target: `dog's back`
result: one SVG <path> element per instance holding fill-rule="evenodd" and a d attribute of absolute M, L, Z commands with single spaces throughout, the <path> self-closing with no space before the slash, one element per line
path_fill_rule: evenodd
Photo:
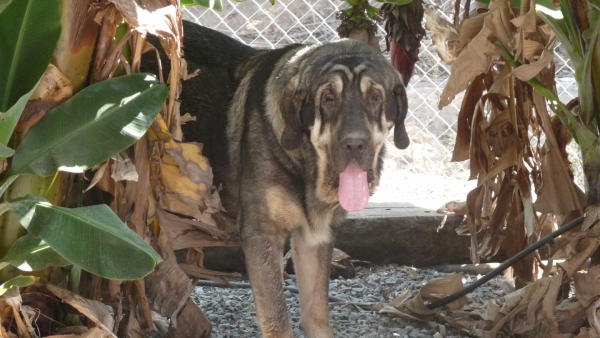
<path fill-rule="evenodd" d="M 184 124 L 182 128 L 185 140 L 204 143 L 203 153 L 210 161 L 214 175 L 214 185 L 224 187 L 220 194 L 223 204 L 230 216 L 235 217 L 238 207 L 238 173 L 240 169 L 239 154 L 231 149 L 238 150 L 245 124 L 244 105 L 264 106 L 266 83 L 275 65 L 282 55 L 293 49 L 300 48 L 302 45 L 290 45 L 280 49 L 273 50 L 255 49 L 219 32 L 184 20 L 184 56 L 188 64 L 188 72 L 199 70 L 198 76 L 184 82 L 180 97 L 182 104 L 181 114 L 189 113 L 196 117 L 196 121 Z M 248 81 L 248 73 L 258 74 L 252 80 L 258 79 L 258 83 L 250 83 L 249 99 L 242 102 L 238 114 L 231 115 L 231 104 L 243 78 Z M 235 128 L 233 135 L 228 135 L 227 128 Z M 237 121 L 228 121 L 233 118 Z"/>
<path fill-rule="evenodd" d="M 186 60 L 189 64 L 201 65 L 210 68 L 219 68 L 223 70 L 234 69 L 241 62 L 249 56 L 255 49 L 242 43 L 226 35 L 212 29 L 184 20 L 183 22 L 184 34 L 183 46 Z"/>
<path fill-rule="evenodd" d="M 197 76 L 184 82 L 180 99 L 182 103 L 181 114 L 190 113 L 197 121 L 185 123 L 182 127 L 185 141 L 193 141 L 203 143 L 203 154 L 208 158 L 213 169 L 215 186 L 227 185 L 229 169 L 228 155 L 228 143 L 226 132 L 228 120 L 226 115 L 236 90 L 239 84 L 239 77 L 237 71 L 248 57 L 256 50 L 230 37 L 211 29 L 183 20 L 184 32 L 184 56 L 188 65 L 188 72 L 200 71 Z M 226 190 L 222 193 L 226 208 L 234 208 L 227 203 L 234 196 L 227 196 L 231 191 Z"/>

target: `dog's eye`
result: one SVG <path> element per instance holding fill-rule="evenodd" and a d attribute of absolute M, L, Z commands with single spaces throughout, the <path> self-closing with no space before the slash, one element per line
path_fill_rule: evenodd
<path fill-rule="evenodd" d="M 322 103 L 323 104 L 327 104 L 329 105 L 334 103 L 335 102 L 335 98 L 334 94 L 330 91 L 326 90 L 327 91 L 323 91 L 321 99 Z"/>
<path fill-rule="evenodd" d="M 378 105 L 381 101 L 381 96 L 379 92 L 377 91 L 372 91 L 370 95 L 370 103 L 373 105 Z"/>

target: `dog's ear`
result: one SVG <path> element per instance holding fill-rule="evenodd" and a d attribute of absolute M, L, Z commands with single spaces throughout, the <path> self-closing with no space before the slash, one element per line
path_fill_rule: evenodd
<path fill-rule="evenodd" d="M 404 121 L 408 111 L 408 105 L 405 87 L 401 84 L 399 84 L 392 90 L 396 100 L 389 100 L 388 109 L 386 116 L 388 120 L 393 120 L 395 125 L 394 132 L 394 142 L 396 147 L 400 149 L 405 149 L 409 146 L 410 142 L 408 135 L 406 131 Z"/>
<path fill-rule="evenodd" d="M 301 117 L 300 115 L 303 103 L 307 96 L 307 90 L 303 88 L 298 87 L 297 81 L 292 80 L 285 89 L 281 104 L 281 112 L 284 122 L 284 128 L 281 139 L 282 146 L 287 150 L 294 150 L 301 146 L 303 138 L 303 131 Z"/>

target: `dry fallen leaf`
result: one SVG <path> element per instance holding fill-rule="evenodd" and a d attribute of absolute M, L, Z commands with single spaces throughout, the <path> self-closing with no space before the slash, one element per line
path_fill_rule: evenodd
<path fill-rule="evenodd" d="M 600 220 L 600 205 L 594 205 L 587 207 L 585 213 L 585 218 L 582 227 L 582 231 L 586 231 L 597 225 Z"/>
<path fill-rule="evenodd" d="M 579 334 L 574 338 L 596 338 L 600 335 L 597 332 L 597 331 L 592 328 L 590 328 L 582 327 L 579 332 Z"/>
<path fill-rule="evenodd" d="M 423 300 L 430 302 L 437 301 L 455 293 L 463 289 L 463 274 L 457 274 L 449 275 L 433 279 L 426 283 L 419 291 Z M 446 305 L 447 308 L 452 309 L 458 309 L 463 307 L 468 301 L 468 297 L 464 296 Z"/>
<path fill-rule="evenodd" d="M 100 328 L 94 327 L 80 334 L 62 334 L 47 336 L 44 337 L 46 338 L 108 338 L 112 336 L 111 334 L 105 331 Z M 132 338 L 134 337 L 129 337 Z"/>
<path fill-rule="evenodd" d="M 559 331 L 562 333 L 572 333 L 579 329 L 585 321 L 586 310 L 581 304 L 581 303 L 574 298 L 571 298 L 560 301 L 556 306 L 556 319 L 558 323 Z"/>
<path fill-rule="evenodd" d="M 146 286 L 146 294 L 154 310 L 162 316 L 169 318 L 177 325 L 176 319 L 179 313 L 189 298 L 195 287 L 191 284 L 190 280 L 177 264 L 174 254 L 160 262 L 150 275 L 145 278 Z"/>
<path fill-rule="evenodd" d="M 576 238 L 572 241 L 577 244 L 577 249 L 574 256 L 558 264 L 566 273 L 568 277 L 573 277 L 575 274 L 581 267 L 591 256 L 595 252 L 599 245 L 598 238 L 587 237 L 582 239 Z"/>
<path fill-rule="evenodd" d="M 462 284 L 463 274 L 455 274 L 433 279 L 425 284 L 420 290 L 412 292 L 407 290 L 379 310 L 379 313 L 386 313 L 390 315 L 412 320 L 429 321 L 437 313 L 426 308 L 426 303 L 432 302 L 446 297 L 464 288 Z M 464 296 L 446 306 L 447 309 L 458 309 L 464 306 L 468 300 L 466 296 Z"/>
<path fill-rule="evenodd" d="M 51 284 L 41 284 L 57 297 L 77 310 L 97 326 L 97 327 L 110 334 L 110 337 L 117 338 L 112 332 L 114 324 L 114 320 L 107 306 L 100 302 L 82 297 L 70 291 Z"/>
<path fill-rule="evenodd" d="M 452 202 L 445 203 L 445 205 L 437 210 L 438 213 L 443 214 L 447 214 L 463 216 L 466 215 L 467 211 L 467 206 L 465 201 L 450 201 Z"/>
<path fill-rule="evenodd" d="M 595 300 L 600 296 L 600 266 L 597 265 L 592 267 L 587 271 L 580 271 L 575 274 L 574 279 L 575 294 L 580 303 L 585 307 L 587 307 Z"/>
<path fill-rule="evenodd" d="M 589 332 L 590 335 L 594 337 L 598 337 L 600 332 L 600 320 L 598 312 L 600 307 L 600 300 L 597 299 L 597 300 L 593 302 L 587 311 L 587 315 L 588 321 L 590 325 L 592 328 Z"/>
<path fill-rule="evenodd" d="M 421 321 L 425 321 L 424 320 L 418 317 L 411 315 L 408 310 L 407 312 L 401 311 L 391 306 L 387 305 L 377 312 L 384 314 L 384 313 L 389 315 L 398 317 L 409 320 Z"/>

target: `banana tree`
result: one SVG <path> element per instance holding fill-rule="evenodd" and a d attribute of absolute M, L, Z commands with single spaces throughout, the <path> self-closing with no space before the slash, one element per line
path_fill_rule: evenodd
<path fill-rule="evenodd" d="M 90 10 L 91 1 L 49 0 L 2 1 L 0 11 L 0 157 L 0 313 L 13 308 L 13 325 L 1 329 L 16 332 L 21 336 L 29 336 L 28 332 L 45 335 L 56 321 L 50 321 L 47 327 L 40 322 L 35 328 L 31 326 L 30 315 L 21 309 L 22 298 L 32 302 L 35 289 L 65 300 L 76 308 L 84 306 L 85 300 L 72 297 L 67 290 L 44 283 L 28 287 L 22 297 L 19 288 L 30 285 L 39 277 L 49 282 L 57 277 L 68 280 L 71 289 L 77 291 L 79 282 L 78 271 L 84 271 L 115 280 L 137 280 L 149 274 L 161 260 L 161 256 L 133 231 L 107 205 L 82 206 L 82 198 L 66 199 L 75 176 L 122 152 L 141 138 L 161 110 L 169 91 L 155 76 L 148 74 L 134 74 L 117 77 L 85 87 L 97 31 Z M 54 272 L 67 271 L 46 268 L 70 266 L 71 275 L 61 277 Z M 83 311 L 92 322 L 101 314 Z M 110 332 L 114 329 L 97 322 L 98 329 Z M 67 209 L 66 204 L 77 207 Z"/>

